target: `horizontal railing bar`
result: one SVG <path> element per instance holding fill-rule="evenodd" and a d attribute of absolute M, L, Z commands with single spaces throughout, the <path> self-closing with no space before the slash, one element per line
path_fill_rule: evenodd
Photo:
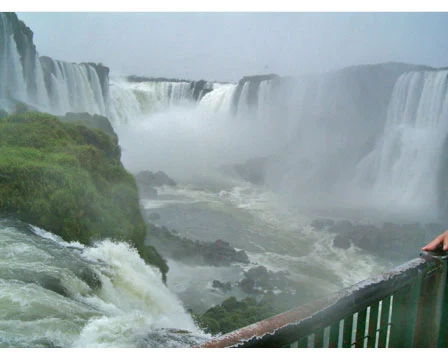
<path fill-rule="evenodd" d="M 293 342 L 312 333 L 316 330 L 325 328 L 334 322 L 368 307 L 373 303 L 390 296 L 401 288 L 409 284 L 423 272 L 437 271 L 443 269 L 442 262 L 430 255 L 422 254 L 421 256 L 412 260 L 389 271 L 363 281 L 329 296 L 269 318 L 211 340 L 200 346 L 205 348 L 242 347 L 280 347 Z"/>

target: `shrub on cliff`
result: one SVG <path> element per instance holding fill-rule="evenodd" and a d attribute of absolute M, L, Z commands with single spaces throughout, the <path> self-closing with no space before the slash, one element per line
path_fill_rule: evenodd
<path fill-rule="evenodd" d="M 272 300 L 274 299 L 272 295 L 267 295 L 264 299 L 259 302 L 253 297 L 248 297 L 238 302 L 235 297 L 231 297 L 222 302 L 222 304 L 214 306 L 209 309 L 204 313 L 195 317 L 196 320 L 199 326 L 207 332 L 212 334 L 225 333 L 244 327 L 267 318 L 275 314 L 281 312 L 273 307 Z"/>
<path fill-rule="evenodd" d="M 138 193 L 134 178 L 124 168 L 120 160 L 121 152 L 116 136 L 109 135 L 99 129 L 89 129 L 83 125 L 63 123 L 56 117 L 47 114 L 32 112 L 28 112 L 0 118 L 0 212 L 15 215 L 25 221 L 60 235 L 65 240 L 91 244 L 95 239 L 106 237 L 131 243 L 146 262 L 159 267 L 165 281 L 168 268 L 165 262 L 153 247 L 144 247 L 146 227 L 140 211 Z"/>

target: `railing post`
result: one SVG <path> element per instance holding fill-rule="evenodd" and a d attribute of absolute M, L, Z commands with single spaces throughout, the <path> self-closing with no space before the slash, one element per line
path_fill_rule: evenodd
<path fill-rule="evenodd" d="M 443 276 L 441 279 L 441 285 L 439 303 L 439 315 L 440 319 L 439 324 L 439 333 L 437 343 L 437 347 L 442 348 L 448 348 L 448 251 L 437 251 L 435 252 L 431 252 L 432 256 L 438 257 L 441 260 L 443 268 Z"/>
<path fill-rule="evenodd" d="M 425 272 L 423 278 L 420 292 L 420 296 L 416 326 L 416 333 L 414 343 L 414 347 L 446 347 L 448 343 L 448 339 L 447 335 L 448 331 L 448 309 L 447 301 L 448 299 L 447 274 L 447 252 L 433 251 L 428 254 L 438 261 L 438 268 Z"/>
<path fill-rule="evenodd" d="M 420 299 L 421 275 L 419 275 L 413 283 L 402 288 L 398 292 L 394 293 L 393 297 L 390 334 L 389 347 L 392 348 L 410 348 L 414 346 L 415 338 L 418 334 L 417 329 L 418 325 L 418 315 Z"/>

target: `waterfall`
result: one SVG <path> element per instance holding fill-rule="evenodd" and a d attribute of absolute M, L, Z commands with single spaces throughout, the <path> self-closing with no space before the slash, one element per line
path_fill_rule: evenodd
<path fill-rule="evenodd" d="M 52 104 L 51 108 L 53 113 L 62 115 L 68 112 L 87 112 L 93 114 L 107 115 L 105 95 L 102 92 L 102 88 L 99 77 L 94 68 L 86 64 L 72 64 L 46 58 L 50 62 L 48 66 L 54 70 L 50 75 L 51 80 L 49 86 L 49 91 L 51 94 L 51 100 Z"/>
<path fill-rule="evenodd" d="M 0 100 L 4 102 L 8 101 L 6 107 L 9 103 L 8 99 L 23 100 L 27 97 L 27 92 L 25 79 L 19 53 L 15 42 L 11 23 L 7 18 L 5 14 L 1 13 L 0 16 L 0 92 Z"/>
<path fill-rule="evenodd" d="M 437 188 L 438 173 L 440 169 L 443 146 L 448 134 L 448 71 L 423 71 L 403 74 L 397 81 L 393 91 L 387 113 L 387 119 L 382 137 L 372 152 L 360 162 L 356 179 L 361 187 L 370 193 L 370 199 L 377 206 L 386 210 L 413 211 L 434 215 L 438 208 L 439 194 Z"/>
<path fill-rule="evenodd" d="M 195 105 L 194 90 L 193 82 L 183 81 L 168 81 L 152 80 L 148 79 L 144 81 L 132 82 L 124 78 L 116 78 L 110 80 L 111 106 L 110 110 L 111 116 L 111 120 L 115 125 L 129 123 L 143 116 L 147 116 L 165 110 L 179 106 Z M 202 99 L 200 93 L 198 100 Z"/>
<path fill-rule="evenodd" d="M 199 107 L 206 111 L 226 113 L 230 113 L 232 106 L 233 97 L 236 89 L 236 84 L 217 84 L 219 83 L 213 85 L 212 91 L 206 94 L 201 100 L 199 104 Z"/>
<path fill-rule="evenodd" d="M 16 15 L 11 13 L 0 13 L 0 107 L 10 112 L 14 111 L 16 102 L 22 102 L 38 110 L 57 115 L 63 115 L 67 112 L 88 112 L 92 114 L 108 115 L 108 94 L 103 92 L 102 80 L 108 82 L 108 77 L 101 78 L 96 67 L 90 64 L 77 64 L 54 60 L 47 57 L 39 57 L 33 44 L 31 30 L 18 20 Z"/>
<path fill-rule="evenodd" d="M 162 282 L 160 272 L 155 268 L 144 263 L 135 250 L 127 244 L 104 240 L 89 248 L 77 242 L 65 242 L 58 236 L 39 228 L 18 221 L 0 217 L 0 327 L 0 347 L 140 347 L 188 347 L 210 339 L 195 324 L 191 316 L 184 308 L 179 300 Z"/>

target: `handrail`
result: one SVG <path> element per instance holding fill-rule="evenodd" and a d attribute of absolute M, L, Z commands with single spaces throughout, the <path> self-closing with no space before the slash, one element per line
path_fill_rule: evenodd
<path fill-rule="evenodd" d="M 387 272 L 360 282 L 325 298 L 304 305 L 213 339 L 202 345 L 203 348 L 244 347 L 394 347 L 448 347 L 447 318 L 448 311 L 444 299 L 448 300 L 447 281 L 447 264 L 446 256 L 439 256 L 435 253 L 427 254 L 423 252 L 420 256 Z"/>

